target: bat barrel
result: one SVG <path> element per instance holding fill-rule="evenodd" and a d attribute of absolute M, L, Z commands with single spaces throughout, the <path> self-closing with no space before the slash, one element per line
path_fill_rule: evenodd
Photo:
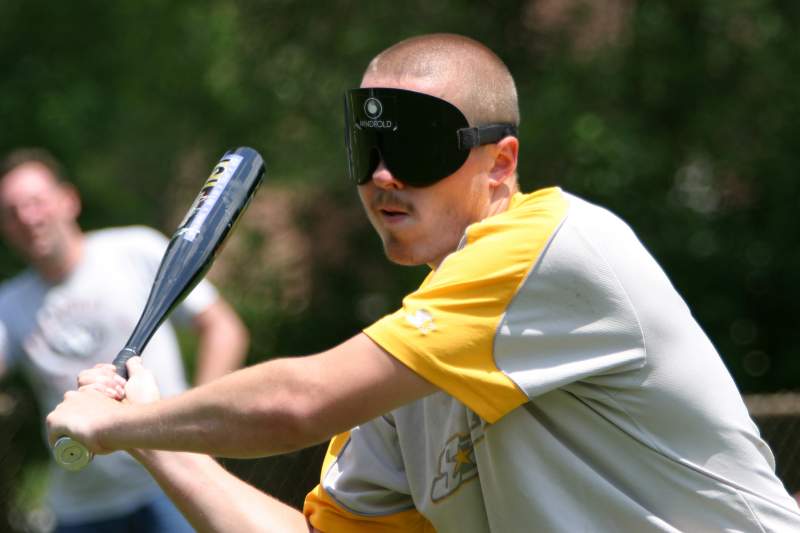
<path fill-rule="evenodd" d="M 140 319 L 126 344 L 113 361 L 117 374 L 128 379 L 126 363 L 129 358 L 141 354 L 153 334 L 174 308 L 194 287 L 205 274 L 260 184 L 265 170 L 263 159 L 257 151 L 248 147 L 239 147 L 224 154 L 212 171 L 192 206 L 170 241 L 158 271 Z M 54 444 L 53 451 L 56 462 L 67 470 L 76 471 L 86 466 L 94 456 L 83 444 L 63 435 Z"/>
<path fill-rule="evenodd" d="M 140 318 L 125 346 L 137 354 L 142 354 L 151 337 L 166 318 L 179 303 L 200 281 L 208 270 L 255 193 L 264 174 L 264 163 L 257 151 L 247 147 L 240 147 L 225 153 L 214 168 L 191 207 L 171 239 L 156 275 L 151 291 Z M 117 368 L 120 375 L 125 376 L 124 361 L 121 369 Z"/>

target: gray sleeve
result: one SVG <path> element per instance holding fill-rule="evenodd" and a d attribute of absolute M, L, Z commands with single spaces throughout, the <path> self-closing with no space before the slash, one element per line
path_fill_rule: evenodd
<path fill-rule="evenodd" d="M 322 485 L 326 492 L 340 505 L 352 513 L 365 516 L 385 516 L 408 510 L 414 507 L 398 441 L 395 428 L 386 417 L 379 417 L 352 430 L 349 440 L 329 469 L 323 476 Z"/>
<path fill-rule="evenodd" d="M 646 362 L 644 340 L 637 313 L 615 271 L 592 241 L 567 219 L 521 287 L 498 328 L 495 346 L 495 358 L 498 366 L 531 398 L 578 381 L 616 375 L 641 368 Z"/>

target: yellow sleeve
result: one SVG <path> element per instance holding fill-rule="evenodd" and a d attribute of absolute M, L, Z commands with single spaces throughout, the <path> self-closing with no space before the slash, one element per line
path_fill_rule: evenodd
<path fill-rule="evenodd" d="M 472 225 L 467 229 L 465 245 L 445 259 L 436 271 L 431 273 L 419 289 L 405 298 L 401 309 L 363 330 L 369 337 L 410 368 L 466 405 L 490 423 L 527 401 L 527 396 L 495 364 L 493 352 L 496 331 L 509 304 L 566 215 L 567 201 L 559 188 L 550 188 L 528 195 L 516 194 L 508 211 Z"/>
<path fill-rule="evenodd" d="M 413 509 L 389 515 L 377 516 L 364 516 L 355 514 L 341 507 L 322 487 L 320 482 L 306 497 L 303 508 L 303 513 L 312 525 L 318 530 L 324 533 L 402 533 L 435 533 L 435 529 L 419 512 Z M 345 433 L 334 437 L 331 441 L 323 464 L 321 478 L 325 474 L 337 457 L 349 438 L 349 434 Z"/>

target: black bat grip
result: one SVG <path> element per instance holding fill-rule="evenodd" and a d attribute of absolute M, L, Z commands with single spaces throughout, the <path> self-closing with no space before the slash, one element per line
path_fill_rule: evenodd
<path fill-rule="evenodd" d="M 128 374 L 126 364 L 126 362 L 132 357 L 140 355 L 132 349 L 126 347 L 121 350 L 115 358 L 112 363 L 116 369 L 116 373 L 122 377 L 127 380 L 128 378 Z"/>

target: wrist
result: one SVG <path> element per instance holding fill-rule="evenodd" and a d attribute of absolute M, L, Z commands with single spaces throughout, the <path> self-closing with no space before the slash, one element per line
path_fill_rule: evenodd
<path fill-rule="evenodd" d="M 131 448 L 126 451 L 139 463 L 152 473 L 163 470 L 165 466 L 169 465 L 170 461 L 175 462 L 182 453 L 162 450 L 157 450 L 142 448 Z"/>
<path fill-rule="evenodd" d="M 137 415 L 140 406 L 128 403 L 119 403 L 112 413 L 99 422 L 96 433 L 98 445 L 109 451 L 127 450 L 141 444 L 136 442 L 136 434 L 130 430 L 133 428 L 141 427 L 141 423 L 136 423 Z"/>
<path fill-rule="evenodd" d="M 134 448 L 126 450 L 133 458 L 143 465 L 147 467 L 156 465 L 158 461 L 159 457 L 158 451 L 141 448 Z"/>

